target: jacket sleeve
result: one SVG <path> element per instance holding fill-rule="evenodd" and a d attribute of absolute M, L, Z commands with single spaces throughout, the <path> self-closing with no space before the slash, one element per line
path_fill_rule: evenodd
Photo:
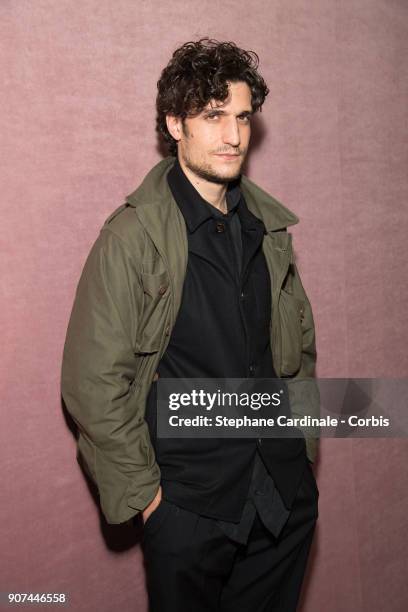
<path fill-rule="evenodd" d="M 304 289 L 295 263 L 293 263 L 294 271 L 292 282 L 293 295 L 299 300 L 300 308 L 299 312 L 301 331 L 301 357 L 300 368 L 294 377 L 286 380 L 288 387 L 290 403 L 292 414 L 296 417 L 310 416 L 315 419 L 320 417 L 320 398 L 319 389 L 315 377 L 316 355 L 315 330 L 313 315 L 311 305 Z M 314 462 L 318 451 L 320 428 L 312 426 L 302 426 L 302 431 L 305 437 L 308 461 Z"/>
<path fill-rule="evenodd" d="M 109 524 L 125 522 L 143 509 L 153 500 L 160 484 L 160 470 L 156 462 L 142 408 L 138 402 L 138 361 L 134 351 L 134 341 L 136 337 L 142 292 L 135 258 L 120 237 L 107 228 L 103 227 L 86 260 L 78 285 L 68 327 L 63 354 L 61 377 L 61 390 L 66 407 L 79 429 L 78 456 L 97 486 L 102 510 Z"/>

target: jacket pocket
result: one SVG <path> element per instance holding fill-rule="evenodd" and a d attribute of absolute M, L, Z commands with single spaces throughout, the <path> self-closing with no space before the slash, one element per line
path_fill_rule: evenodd
<path fill-rule="evenodd" d="M 286 376 L 293 375 L 300 369 L 302 354 L 302 320 L 304 309 L 304 302 L 283 290 L 280 292 L 279 305 L 279 310 L 281 330 L 281 374 Z"/>
<path fill-rule="evenodd" d="M 158 274 L 141 273 L 141 279 L 143 290 L 143 301 L 142 310 L 139 323 L 138 340 L 138 345 L 135 352 L 148 353 L 156 352 L 159 350 L 169 304 L 170 290 L 169 276 L 166 270 Z"/>

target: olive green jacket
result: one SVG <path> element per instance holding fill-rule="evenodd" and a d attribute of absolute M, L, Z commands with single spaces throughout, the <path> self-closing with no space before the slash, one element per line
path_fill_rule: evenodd
<path fill-rule="evenodd" d="M 185 222 L 168 186 L 166 176 L 174 161 L 174 157 L 167 157 L 152 168 L 136 191 L 107 218 L 87 258 L 78 285 L 67 332 L 62 361 L 61 388 L 65 406 L 79 428 L 78 458 L 97 485 L 102 510 L 109 524 L 125 522 L 144 508 L 153 500 L 160 483 L 160 473 L 144 417 L 146 398 L 159 362 L 168 344 L 180 305 L 187 262 L 188 247 Z M 291 237 L 285 228 L 298 222 L 296 216 L 246 177 L 242 176 L 241 187 L 249 210 L 264 222 L 267 232 L 262 245 L 272 282 L 271 344 L 275 370 L 288 384 L 291 409 L 294 415 L 319 415 L 319 397 L 314 376 L 316 353 L 312 311 L 293 260 Z M 301 428 L 306 439 L 308 459 L 314 461 L 317 448 L 318 432 Z"/>

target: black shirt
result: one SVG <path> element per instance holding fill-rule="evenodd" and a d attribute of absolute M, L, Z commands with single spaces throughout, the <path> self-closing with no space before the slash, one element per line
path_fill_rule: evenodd
<path fill-rule="evenodd" d="M 228 184 L 226 195 L 227 213 L 223 213 L 203 199 L 184 173 L 177 159 L 168 174 L 169 186 L 186 222 L 188 242 L 188 260 L 181 305 L 169 343 L 158 367 L 159 376 L 169 378 L 244 378 L 248 377 L 275 378 L 269 339 L 271 304 L 270 277 L 261 248 L 265 229 L 263 223 L 248 210 L 237 180 Z M 234 540 L 245 543 L 252 525 L 256 510 L 267 528 L 277 537 L 289 514 L 257 449 L 257 441 L 250 439 L 245 440 L 223 439 L 221 448 L 204 439 L 192 440 L 193 444 L 184 439 L 177 445 L 176 441 L 157 440 L 155 436 L 155 420 L 152 416 L 155 409 L 156 391 L 153 383 L 147 402 L 146 415 L 162 476 L 163 497 L 180 504 L 189 509 L 218 519 L 218 526 Z M 228 494 L 229 488 L 236 511 L 233 517 L 220 510 L 228 506 L 221 498 Z M 197 489 L 202 479 L 202 503 L 198 504 L 191 496 L 191 489 Z M 214 474 L 214 466 L 218 466 L 222 455 L 225 482 Z M 203 466 L 196 462 L 199 455 L 205 463 L 208 483 L 204 483 Z M 205 502 L 212 495 L 210 503 Z"/>

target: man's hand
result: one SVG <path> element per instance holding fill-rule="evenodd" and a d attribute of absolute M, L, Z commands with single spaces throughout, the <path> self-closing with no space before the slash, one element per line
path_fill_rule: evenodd
<path fill-rule="evenodd" d="M 157 507 L 161 501 L 162 495 L 162 489 L 160 485 L 158 491 L 153 501 L 142 511 L 143 524 L 145 523 L 150 515 Z"/>

